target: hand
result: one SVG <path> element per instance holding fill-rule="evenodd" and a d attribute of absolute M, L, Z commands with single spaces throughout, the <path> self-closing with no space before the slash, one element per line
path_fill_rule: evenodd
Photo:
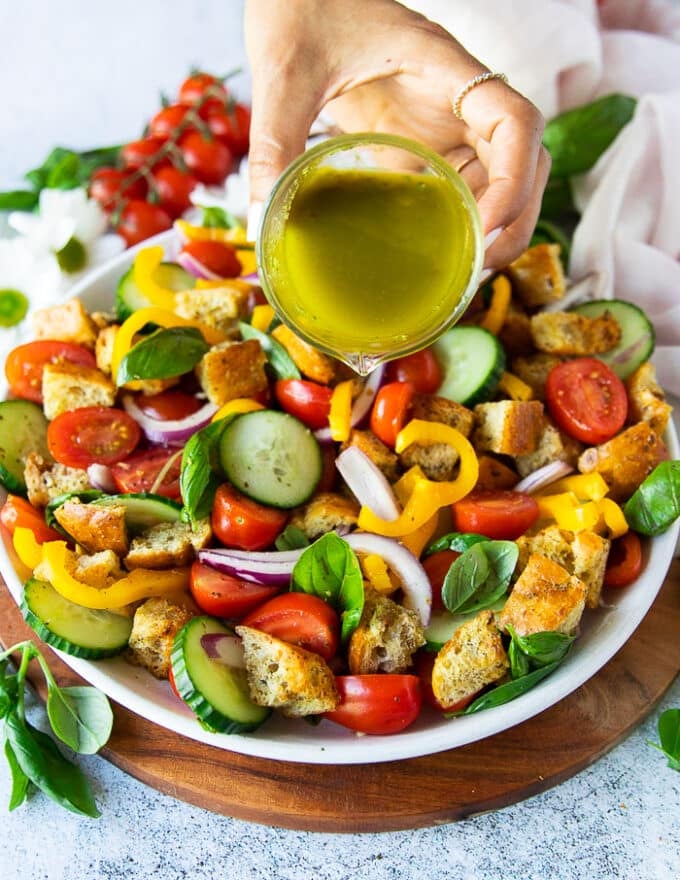
<path fill-rule="evenodd" d="M 296 0 L 284 3 L 273 0 L 247 0 L 245 19 L 246 43 L 252 71 L 252 116 L 249 161 L 252 205 L 262 204 L 282 170 L 303 151 L 311 125 L 323 108 L 327 109 L 342 130 L 388 132 L 416 139 L 433 148 L 460 170 L 476 197 L 488 243 L 486 267 L 505 266 L 526 248 L 538 216 L 551 161 L 541 142 L 544 120 L 531 103 L 500 80 L 490 80 L 472 89 L 462 100 L 462 122 L 453 115 L 452 105 L 461 88 L 473 77 L 488 70 L 442 28 L 392 0 Z"/>

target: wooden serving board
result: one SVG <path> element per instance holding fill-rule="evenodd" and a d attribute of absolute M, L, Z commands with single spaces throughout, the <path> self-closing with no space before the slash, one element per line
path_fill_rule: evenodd
<path fill-rule="evenodd" d="M 164 793 L 215 812 L 245 820 L 300 830 L 353 833 L 400 830 L 451 822 L 474 814 L 504 807 L 556 785 L 592 763 L 614 746 L 651 711 L 675 678 L 680 666 L 680 561 L 674 562 L 655 604 L 630 640 L 598 674 L 568 697 L 540 715 L 491 738 L 449 751 L 416 759 L 369 765 L 333 766 L 279 762 L 232 753 L 190 740 L 157 726 L 114 703 L 115 722 L 112 736 L 102 755 L 124 771 Z M 0 587 L 0 639 L 6 646 L 34 636 L 25 624 L 4 583 Z M 46 647 L 42 647 L 59 684 L 82 683 L 78 676 Z M 43 678 L 36 673 L 35 680 L 40 688 Z"/>

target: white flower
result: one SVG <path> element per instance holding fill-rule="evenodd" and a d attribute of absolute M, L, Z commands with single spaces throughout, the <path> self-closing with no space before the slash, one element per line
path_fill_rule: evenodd
<path fill-rule="evenodd" d="M 23 237 L 18 236 L 13 238 L 0 238 L 0 295 L 5 291 L 16 291 L 29 301 L 29 313 L 36 308 L 53 301 L 61 295 L 62 287 L 62 275 L 55 257 L 45 254 L 41 256 L 36 254 Z M 15 343 L 19 330 L 15 327 L 6 328 L 2 327 L 0 331 L 0 347 L 4 348 Z"/>

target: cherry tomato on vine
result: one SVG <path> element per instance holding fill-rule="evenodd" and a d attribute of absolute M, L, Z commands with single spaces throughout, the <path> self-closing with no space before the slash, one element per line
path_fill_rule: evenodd
<path fill-rule="evenodd" d="M 67 466 L 77 468 L 86 468 L 90 465 L 96 463 L 111 465 L 124 459 L 135 449 L 141 437 L 140 428 L 127 412 L 112 407 L 91 406 L 65 412 L 57 416 L 49 423 L 47 431 L 47 443 L 49 451 L 56 461 Z"/>
<path fill-rule="evenodd" d="M 239 619 L 264 603 L 281 591 L 282 587 L 265 585 L 242 579 L 217 570 L 196 560 L 192 565 L 190 576 L 190 590 L 196 603 L 205 613 L 219 617 L 231 619 Z"/>
<path fill-rule="evenodd" d="M 432 554 L 424 559 L 422 563 L 432 587 L 432 610 L 440 610 L 444 608 L 442 597 L 442 586 L 452 564 L 461 554 L 456 551 L 446 549 Z"/>
<path fill-rule="evenodd" d="M 371 411 L 370 422 L 371 431 L 384 443 L 394 449 L 397 436 L 407 422 L 415 389 L 410 382 L 392 382 L 381 387 L 377 394 Z"/>
<path fill-rule="evenodd" d="M 418 676 L 405 674 L 369 674 L 359 675 L 337 676 L 335 680 L 340 697 L 340 702 L 335 710 L 323 714 L 325 717 L 352 730 L 368 734 L 383 735 L 400 732 L 414 722 L 419 715 L 422 703 L 422 689 Z"/>
<path fill-rule="evenodd" d="M 181 420 L 199 410 L 203 404 L 193 395 L 179 389 L 169 389 L 152 395 L 140 394 L 134 401 L 144 414 L 156 419 L 165 420 Z"/>
<path fill-rule="evenodd" d="M 227 546 L 252 551 L 264 549 L 272 544 L 285 525 L 288 517 L 287 512 L 260 504 L 239 493 L 228 484 L 223 484 L 217 489 L 212 511 L 212 525 L 214 533 L 221 542 Z"/>
<path fill-rule="evenodd" d="M 120 153 L 121 159 L 126 168 L 135 170 L 146 164 L 151 163 L 149 167 L 155 169 L 165 165 L 170 164 L 168 158 L 163 155 L 158 157 L 157 161 L 153 161 L 154 157 L 163 146 L 164 140 L 159 138 L 150 137 L 127 143 L 121 149 Z"/>
<path fill-rule="evenodd" d="M 165 107 L 160 110 L 153 116 L 148 125 L 148 135 L 162 140 L 166 140 L 174 134 L 179 126 L 183 123 L 190 108 L 182 104 L 173 104 Z"/>
<path fill-rule="evenodd" d="M 171 228 L 172 221 L 168 214 L 161 207 L 142 200 L 133 199 L 129 201 L 124 207 L 116 224 L 116 230 L 125 240 L 128 246 L 136 244 L 156 234 Z"/>
<path fill-rule="evenodd" d="M 63 535 L 47 525 L 42 514 L 27 501 L 21 497 L 9 494 L 0 510 L 0 523 L 13 535 L 16 527 L 22 527 L 30 529 L 38 543 L 56 540 L 63 540 Z"/>
<path fill-rule="evenodd" d="M 317 596 L 299 592 L 286 592 L 272 598 L 256 608 L 243 619 L 243 624 L 265 632 L 274 637 L 316 653 L 328 660 L 335 656 L 338 648 L 340 633 L 340 624 L 337 612 L 329 605 Z"/>
<path fill-rule="evenodd" d="M 174 448 L 157 447 L 135 453 L 116 463 L 111 466 L 112 477 L 120 493 L 132 493 L 153 492 L 177 501 L 181 500 L 179 480 L 181 468 L 181 451 Z M 158 479 L 163 471 L 162 481 L 158 484 Z"/>
<path fill-rule="evenodd" d="M 147 185 L 143 178 L 132 179 L 132 174 L 130 170 L 126 171 L 114 168 L 98 168 L 92 175 L 89 186 L 89 196 L 96 200 L 105 211 L 112 211 L 122 199 L 144 199 L 147 191 Z"/>
<path fill-rule="evenodd" d="M 428 394 L 434 394 L 441 385 L 443 374 L 440 366 L 432 349 L 427 348 L 395 360 L 388 363 L 386 370 L 386 381 L 391 382 L 395 381 L 404 382 L 410 382 L 417 393 Z"/>
<path fill-rule="evenodd" d="M 167 166 L 159 169 L 153 175 L 155 185 L 159 200 L 159 207 L 166 212 L 168 216 L 174 219 L 180 216 L 191 206 L 190 194 L 198 184 L 197 178 L 172 166 Z"/>
<path fill-rule="evenodd" d="M 208 73 L 200 72 L 190 76 L 181 84 L 178 95 L 179 103 L 191 106 L 201 102 L 201 109 L 206 110 L 214 108 L 219 109 L 223 108 L 228 99 L 228 92 L 222 80 Z"/>
<path fill-rule="evenodd" d="M 452 505 L 452 513 L 454 529 L 461 532 L 478 533 L 495 540 L 514 540 L 524 533 L 537 520 L 539 513 L 538 504 L 534 498 L 527 494 L 510 490 L 479 490 L 472 493 Z"/>
<path fill-rule="evenodd" d="M 643 560 L 641 540 L 636 532 L 630 531 L 613 541 L 610 550 L 604 576 L 604 583 L 606 587 L 618 588 L 626 586 L 636 580 L 642 569 Z"/>
<path fill-rule="evenodd" d="M 327 427 L 332 394 L 332 388 L 309 380 L 293 379 L 277 380 L 274 387 L 275 396 L 284 410 L 297 418 L 313 430 Z"/>
<path fill-rule="evenodd" d="M 88 367 L 96 368 L 96 360 L 91 351 L 77 344 L 56 340 L 38 340 L 15 347 L 8 353 L 5 363 L 5 373 L 10 390 L 13 395 L 38 403 L 43 403 L 42 388 L 42 375 L 45 364 L 66 362 Z"/>
<path fill-rule="evenodd" d="M 232 153 L 225 144 L 216 139 L 208 140 L 198 131 L 189 131 L 180 137 L 178 144 L 182 157 L 189 171 L 193 173 L 198 180 L 206 184 L 221 184 L 229 173 L 232 167 L 233 161 Z"/>
<path fill-rule="evenodd" d="M 223 242 L 203 240 L 186 241 L 180 252 L 190 255 L 208 270 L 221 278 L 230 278 L 240 276 L 242 265 L 236 254 L 236 250 Z"/>
<path fill-rule="evenodd" d="M 224 108 L 211 108 L 207 114 L 200 114 L 205 116 L 205 120 L 213 136 L 225 144 L 236 158 L 240 158 L 248 152 L 251 117 L 250 109 L 245 105 L 238 103 L 234 103 Z"/>

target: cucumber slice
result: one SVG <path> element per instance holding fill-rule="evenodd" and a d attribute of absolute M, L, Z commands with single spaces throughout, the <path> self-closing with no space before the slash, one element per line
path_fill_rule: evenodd
<path fill-rule="evenodd" d="M 134 280 L 134 265 L 121 277 L 116 291 L 115 306 L 116 317 L 121 322 L 125 320 L 136 310 L 150 306 L 150 302 L 136 284 Z M 166 288 L 177 292 L 193 288 L 196 280 L 192 275 L 176 263 L 165 262 L 160 264 L 153 274 L 153 278 L 157 283 Z"/>
<path fill-rule="evenodd" d="M 102 506 L 109 504 L 123 505 L 126 510 L 125 518 L 127 527 L 132 534 L 138 534 L 160 523 L 167 522 L 179 522 L 181 517 L 182 505 L 175 501 L 164 496 L 151 493 L 131 493 L 109 496 L 105 496 L 95 499 L 93 503 Z"/>
<path fill-rule="evenodd" d="M 46 436 L 48 422 L 40 406 L 27 400 L 10 400 L 0 402 L 0 481 L 10 493 L 26 495 L 26 484 L 24 478 L 24 462 L 29 452 L 36 452 L 46 459 L 52 460 L 47 447 Z"/>
<path fill-rule="evenodd" d="M 609 311 L 619 324 L 622 332 L 619 344 L 611 351 L 593 355 L 604 362 L 623 380 L 629 377 L 639 366 L 650 358 L 654 350 L 655 342 L 655 332 L 652 324 L 642 309 L 632 303 L 623 300 L 614 299 L 610 300 L 594 300 L 574 306 L 572 310 L 587 317 L 596 318 Z"/>
<path fill-rule="evenodd" d="M 443 646 L 454 634 L 461 625 L 476 616 L 477 611 L 461 614 L 452 614 L 444 608 L 433 612 L 429 623 L 425 630 L 426 643 L 424 648 L 428 651 L 439 651 Z M 501 612 L 507 600 L 507 596 L 504 596 L 490 606 L 490 611 Z"/>
<path fill-rule="evenodd" d="M 435 354 L 443 373 L 443 380 L 436 394 L 467 406 L 471 406 L 489 400 L 493 395 L 506 366 L 506 357 L 504 349 L 494 335 L 481 327 L 460 325 L 447 330 L 434 344 Z"/>
<path fill-rule="evenodd" d="M 312 432 L 301 421 L 286 413 L 270 410 L 258 410 L 240 415 L 225 428 L 220 441 L 220 462 L 227 477 L 236 489 L 260 503 L 280 508 L 292 508 L 305 502 L 314 492 L 322 475 L 322 453 L 318 442 Z"/>
<path fill-rule="evenodd" d="M 42 640 L 52 647 L 74 656 L 86 659 L 97 659 L 112 656 L 124 650 L 131 634 L 133 622 L 131 618 L 105 610 L 88 609 L 64 598 L 47 582 L 32 577 L 25 585 L 21 607 L 24 618 Z"/>
<path fill-rule="evenodd" d="M 250 698 L 245 669 L 232 667 L 209 657 L 201 643 L 202 636 L 212 633 L 234 635 L 229 629 L 213 618 L 202 616 L 193 618 L 176 634 L 171 655 L 172 672 L 176 688 L 183 699 L 196 714 L 201 722 L 207 729 L 230 734 L 251 731 L 260 726 L 270 714 L 270 709 L 255 705 Z"/>

